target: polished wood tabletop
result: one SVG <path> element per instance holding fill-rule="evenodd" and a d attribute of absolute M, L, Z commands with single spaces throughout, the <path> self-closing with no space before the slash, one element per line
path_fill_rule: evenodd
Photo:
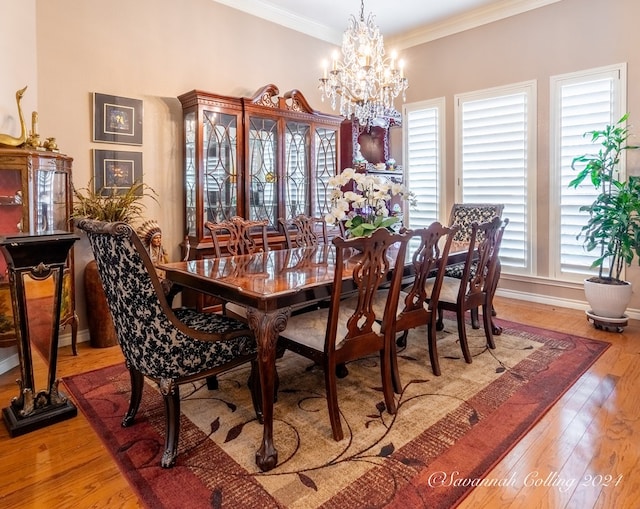
<path fill-rule="evenodd" d="M 359 254 L 355 250 L 352 257 L 345 257 L 344 265 L 338 269 L 335 265 L 335 248 L 332 244 L 314 247 L 273 250 L 246 255 L 233 256 L 186 261 L 164 264 L 159 267 L 166 272 L 166 277 L 179 284 L 247 307 L 247 317 L 249 325 L 255 336 L 258 347 L 258 360 L 262 390 L 263 434 L 262 442 L 256 454 L 256 463 L 264 472 L 273 468 L 277 465 L 277 451 L 273 442 L 273 398 L 276 373 L 276 346 L 279 335 L 286 327 L 292 305 L 330 299 L 335 270 L 342 270 L 345 281 L 350 278 L 357 263 Z M 450 263 L 464 258 L 465 252 L 463 246 L 456 246 L 457 252 L 450 255 Z M 404 267 L 410 271 L 412 250 L 408 248 Z M 388 258 L 395 265 L 394 253 L 389 253 Z"/>

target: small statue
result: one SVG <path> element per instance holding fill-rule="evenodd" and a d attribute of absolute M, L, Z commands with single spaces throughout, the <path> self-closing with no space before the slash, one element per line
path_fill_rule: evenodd
<path fill-rule="evenodd" d="M 59 152 L 55 137 L 49 137 L 43 142 L 43 146 L 46 150 L 54 152 Z"/>
<path fill-rule="evenodd" d="M 170 306 L 175 296 L 181 291 L 181 287 L 175 284 L 170 280 L 166 278 L 165 272 L 157 267 L 160 264 L 168 263 L 168 255 L 162 244 L 162 232 L 158 224 L 155 220 L 150 220 L 144 222 L 139 228 L 137 234 L 142 241 L 149 254 L 158 276 L 162 285 L 163 291 Z"/>
<path fill-rule="evenodd" d="M 27 138 L 27 132 L 21 106 L 21 100 L 27 88 L 26 85 L 24 88 L 16 92 L 16 100 L 21 129 L 21 133 L 19 137 L 15 137 L 8 134 L 0 134 L 0 146 L 14 147 L 18 147 L 22 145 L 26 142 Z"/>

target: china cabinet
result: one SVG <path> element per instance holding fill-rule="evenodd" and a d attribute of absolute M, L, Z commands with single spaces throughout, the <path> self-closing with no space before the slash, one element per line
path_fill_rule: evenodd
<path fill-rule="evenodd" d="M 278 233 L 278 218 L 290 219 L 302 213 L 312 216 L 322 216 L 330 210 L 328 180 L 339 170 L 340 130 L 342 117 L 326 114 L 313 110 L 300 92 L 295 89 L 280 96 L 276 85 L 267 85 L 250 97 L 230 97 L 194 90 L 178 97 L 183 107 L 184 129 L 185 231 L 187 236 L 186 243 L 194 259 L 213 253 L 212 241 L 204 226 L 207 221 L 218 222 L 237 215 L 252 220 L 267 220 L 269 224 L 269 242 L 285 243 Z"/>
<path fill-rule="evenodd" d="M 71 231 L 69 220 L 72 208 L 71 178 L 72 158 L 57 152 L 39 150 L 0 148 L 0 235 L 8 236 L 22 233 L 33 235 Z M 16 345 L 16 336 L 6 260 L 0 258 L 0 347 Z M 73 254 L 69 253 L 63 274 L 60 322 L 61 327 L 72 324 L 72 349 L 76 354 L 77 320 L 75 309 Z M 30 294 L 44 302 L 53 298 L 54 285 L 34 279 L 27 283 L 35 288 Z"/>

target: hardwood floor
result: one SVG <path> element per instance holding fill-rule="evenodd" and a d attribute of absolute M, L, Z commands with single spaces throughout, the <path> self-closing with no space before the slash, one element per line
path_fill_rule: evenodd
<path fill-rule="evenodd" d="M 607 341 L 613 344 L 592 367 L 486 477 L 486 481 L 504 481 L 501 487 L 480 486 L 461 504 L 460 508 L 627 508 L 640 506 L 640 488 L 637 482 L 640 454 L 637 438 L 640 434 L 640 322 L 633 319 L 623 333 L 598 331 L 586 320 L 583 312 L 496 297 L 496 305 L 500 318 Z M 127 508 L 144 507 L 80 411 L 77 417 L 16 438 L 9 438 L 5 425 L 0 425 L 0 507 L 5 509 L 22 508 Z M 61 348 L 57 376 L 62 377 L 114 364 L 123 359 L 118 347 L 95 349 L 80 343 L 78 357 L 72 357 L 70 347 Z M 0 406 L 5 407 L 17 393 L 15 382 L 20 372 L 16 369 L 0 376 Z"/>

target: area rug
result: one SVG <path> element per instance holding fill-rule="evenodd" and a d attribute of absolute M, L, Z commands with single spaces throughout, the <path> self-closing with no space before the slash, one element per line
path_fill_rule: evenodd
<path fill-rule="evenodd" d="M 340 443 L 333 440 L 326 405 L 322 370 L 289 351 L 278 363 L 280 383 L 275 409 L 274 438 L 279 455 L 278 467 L 263 473 L 255 466 L 255 452 L 261 440 L 262 428 L 255 418 L 247 385 L 248 368 L 240 368 L 219 377 L 219 390 L 209 390 L 203 382 L 181 386 L 181 430 L 178 462 L 172 470 L 158 467 L 164 446 L 164 412 L 161 398 L 154 384 L 147 383 L 135 426 L 124 429 L 120 424 L 128 406 L 129 378 L 123 364 L 70 377 L 64 380 L 73 398 L 115 458 L 122 471 L 148 508 L 336 508 L 345 509 L 387 507 L 410 508 L 448 508 L 455 507 L 479 482 L 499 482 L 484 477 L 606 349 L 607 343 L 499 320 L 504 329 L 495 350 L 486 349 L 482 332 L 469 329 L 473 363 L 466 364 L 461 355 L 455 323 L 449 320 L 438 338 L 442 376 L 432 375 L 426 348 L 425 328 L 411 331 L 407 347 L 398 353 L 403 392 L 397 396 L 397 415 L 389 415 L 384 408 L 377 356 L 348 364 L 349 376 L 338 381 L 338 394 L 345 437 Z"/>

